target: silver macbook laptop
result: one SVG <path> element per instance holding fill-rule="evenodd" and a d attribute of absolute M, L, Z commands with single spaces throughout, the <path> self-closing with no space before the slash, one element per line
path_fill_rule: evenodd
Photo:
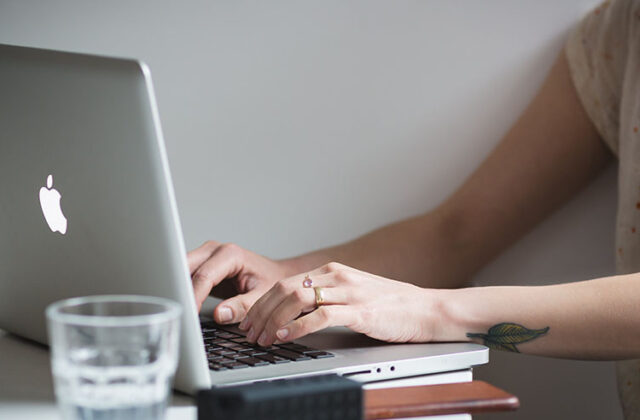
<path fill-rule="evenodd" d="M 239 330 L 217 326 L 211 320 L 197 316 L 186 256 L 149 69 L 138 61 L 0 45 L 0 266 L 0 328 L 45 344 L 47 339 L 44 308 L 53 301 L 74 296 L 105 294 L 141 294 L 165 297 L 180 302 L 184 308 L 181 329 L 181 353 L 175 387 L 188 393 L 203 388 L 296 376 L 335 372 L 368 382 L 462 370 L 488 361 L 488 350 L 483 346 L 467 343 L 419 344 L 385 344 L 340 328 L 327 329 L 290 344 L 262 349 L 248 344 Z"/>

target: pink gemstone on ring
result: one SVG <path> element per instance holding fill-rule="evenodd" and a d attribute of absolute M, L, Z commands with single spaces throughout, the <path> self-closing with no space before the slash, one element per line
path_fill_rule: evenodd
<path fill-rule="evenodd" d="M 312 287 L 312 282 L 311 278 L 307 275 L 303 281 L 303 287 L 308 288 Z"/>

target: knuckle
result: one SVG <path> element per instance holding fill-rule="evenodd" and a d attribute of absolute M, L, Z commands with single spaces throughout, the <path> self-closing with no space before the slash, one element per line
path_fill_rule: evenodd
<path fill-rule="evenodd" d="M 295 289 L 292 294 L 293 298 L 297 301 L 299 302 L 303 302 L 305 298 L 305 291 L 302 289 Z"/>
<path fill-rule="evenodd" d="M 337 262 L 329 262 L 326 266 L 327 271 L 332 272 L 336 272 L 340 270 L 344 267 L 343 265 Z"/>
<path fill-rule="evenodd" d="M 215 241 L 211 240 L 207 240 L 203 243 L 202 247 L 209 248 L 213 249 L 214 248 L 218 246 L 218 243 Z"/>
<path fill-rule="evenodd" d="M 322 325 L 326 325 L 329 322 L 330 318 L 330 313 L 327 307 L 323 306 L 317 309 L 318 314 L 317 314 L 319 318 Z"/>
<path fill-rule="evenodd" d="M 334 275 L 337 280 L 341 282 L 349 282 L 350 280 L 350 276 L 348 271 L 341 268 L 340 270 L 335 271 Z"/>
<path fill-rule="evenodd" d="M 358 275 L 354 271 L 343 268 L 342 267 L 335 275 L 336 279 L 340 282 L 345 283 L 351 285 L 351 284 L 355 284 L 358 280 Z"/>
<path fill-rule="evenodd" d="M 240 256 L 242 252 L 242 248 L 239 246 L 233 243 L 226 243 L 222 245 L 221 246 L 221 251 L 228 255 L 232 257 Z"/>
<path fill-rule="evenodd" d="M 210 274 L 208 271 L 204 270 L 198 270 L 193 274 L 192 278 L 194 282 L 196 282 L 200 283 L 205 282 L 210 278 Z"/>
<path fill-rule="evenodd" d="M 285 282 L 281 281 L 278 281 L 274 286 L 274 290 L 279 294 L 287 294 L 288 290 L 288 287 Z"/>

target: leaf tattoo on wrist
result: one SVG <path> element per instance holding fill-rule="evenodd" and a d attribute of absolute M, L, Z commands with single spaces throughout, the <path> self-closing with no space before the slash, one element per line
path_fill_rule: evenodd
<path fill-rule="evenodd" d="M 550 327 L 546 327 L 541 329 L 529 329 L 521 325 L 513 323 L 500 323 L 489 328 L 487 334 L 477 333 L 467 333 L 466 336 L 470 338 L 481 338 L 484 344 L 491 349 L 515 352 L 520 353 L 516 345 L 533 340 L 545 334 L 549 331 Z"/>

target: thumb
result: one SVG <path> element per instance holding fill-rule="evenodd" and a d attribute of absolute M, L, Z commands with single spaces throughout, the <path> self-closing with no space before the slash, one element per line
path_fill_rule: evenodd
<path fill-rule="evenodd" d="M 264 292 L 261 290 L 253 289 L 247 293 L 238 295 L 223 301 L 215 308 L 213 316 L 216 322 L 220 324 L 228 324 L 237 323 L 244 319 L 247 313 L 251 307 Z"/>

